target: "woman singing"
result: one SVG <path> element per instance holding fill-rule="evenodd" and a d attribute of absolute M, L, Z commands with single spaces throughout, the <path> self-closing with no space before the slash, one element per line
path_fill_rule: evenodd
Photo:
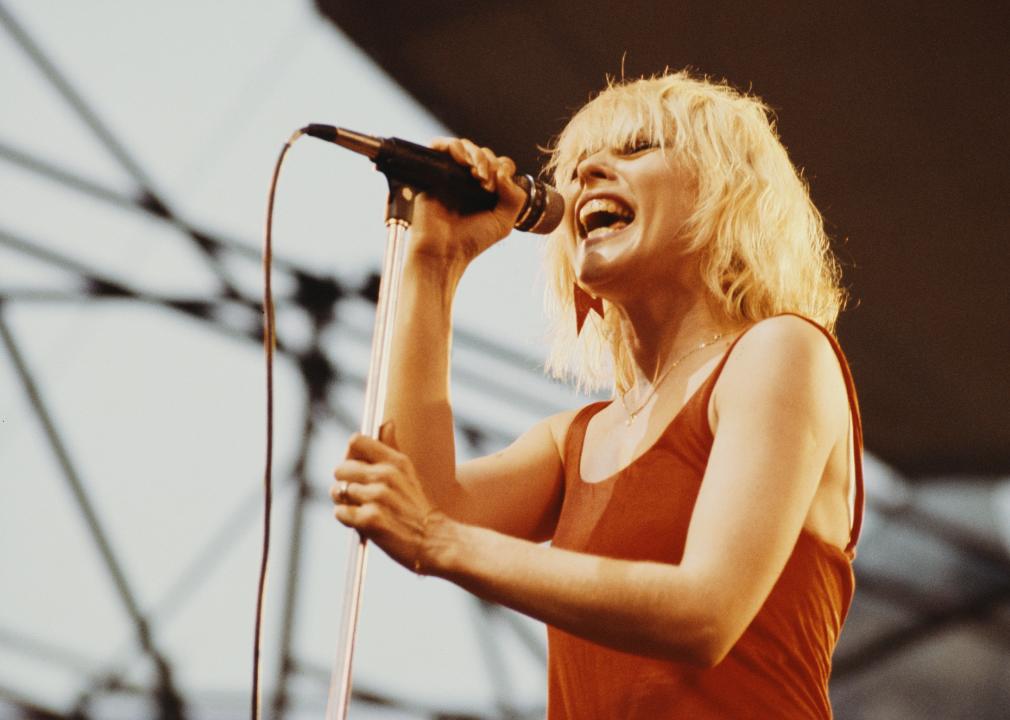
<path fill-rule="evenodd" d="M 554 145 L 549 168 L 566 202 L 566 218 L 547 242 L 548 292 L 556 328 L 548 369 L 585 387 L 612 387 L 613 399 L 544 419 L 502 452 L 456 466 L 448 383 L 452 301 L 460 277 L 474 257 L 509 233 L 524 198 L 511 161 L 459 138 L 436 142 L 500 198 L 495 210 L 462 218 L 422 195 L 417 204 L 402 286 L 383 441 L 355 436 L 332 490 L 338 521 L 358 530 L 406 568 L 439 577 L 547 623 L 549 645 L 548 716 L 551 720 L 691 718 L 828 718 L 831 656 L 853 593 L 852 559 L 862 511 L 861 434 L 852 378 L 831 331 L 844 299 L 822 221 L 759 100 L 682 72 L 610 86 L 575 115 Z"/>

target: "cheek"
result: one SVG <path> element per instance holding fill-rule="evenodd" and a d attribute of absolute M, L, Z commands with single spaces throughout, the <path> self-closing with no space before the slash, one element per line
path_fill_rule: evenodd
<path fill-rule="evenodd" d="M 670 244 L 679 244 L 683 239 L 686 225 L 694 208 L 693 200 L 685 194 L 679 194 L 669 197 L 655 207 L 650 215 L 653 232 L 661 240 Z"/>

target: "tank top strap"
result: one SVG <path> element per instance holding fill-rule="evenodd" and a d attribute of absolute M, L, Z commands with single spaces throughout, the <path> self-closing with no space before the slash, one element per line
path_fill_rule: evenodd
<path fill-rule="evenodd" d="M 566 479 L 572 477 L 579 479 L 580 473 L 581 455 L 588 424 L 592 417 L 606 406 L 610 401 L 598 401 L 582 407 L 570 423 L 566 436 L 564 446 L 563 464 Z"/>

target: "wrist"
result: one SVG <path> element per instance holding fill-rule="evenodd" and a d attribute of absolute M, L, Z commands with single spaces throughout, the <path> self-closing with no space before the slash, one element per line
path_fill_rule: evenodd
<path fill-rule="evenodd" d="M 462 524 L 453 520 L 437 509 L 433 509 L 425 518 L 421 537 L 413 569 L 416 574 L 445 577 L 451 573 L 457 558 L 458 551 L 461 546 L 460 537 L 464 528 Z"/>
<path fill-rule="evenodd" d="M 413 242 L 414 238 L 408 247 L 404 263 L 404 271 L 423 279 L 429 279 L 443 285 L 450 281 L 454 287 L 468 265 L 468 260 L 459 255 L 449 255 L 427 249 L 422 241 Z"/>

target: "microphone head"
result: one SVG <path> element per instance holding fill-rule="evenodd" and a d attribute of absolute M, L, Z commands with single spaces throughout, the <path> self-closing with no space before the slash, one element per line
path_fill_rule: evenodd
<path fill-rule="evenodd" d="M 548 234 L 554 231 L 560 224 L 563 218 L 565 210 L 564 199 L 557 190 L 547 185 L 540 185 L 545 194 L 545 203 L 539 219 L 537 219 L 528 231 L 540 234 Z"/>
<path fill-rule="evenodd" d="M 552 232 L 560 223 L 564 214 L 564 201 L 560 194 L 553 188 L 535 179 L 529 175 L 517 175 L 512 179 L 527 192 L 526 202 L 520 212 L 514 227 L 521 231 L 545 234 Z"/>

